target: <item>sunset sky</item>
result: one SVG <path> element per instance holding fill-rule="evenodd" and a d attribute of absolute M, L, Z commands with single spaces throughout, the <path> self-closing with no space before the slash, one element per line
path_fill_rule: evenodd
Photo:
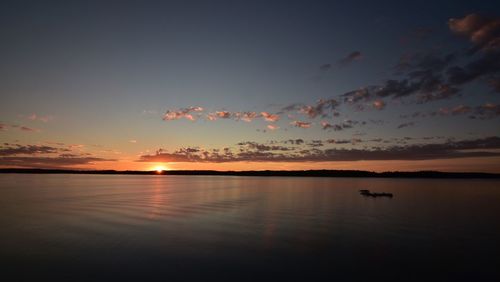
<path fill-rule="evenodd" d="M 0 1 L 0 167 L 141 170 L 164 169 L 207 169 L 222 170 L 305 169 L 424 170 L 500 172 L 500 1 L 386 1 Z"/>

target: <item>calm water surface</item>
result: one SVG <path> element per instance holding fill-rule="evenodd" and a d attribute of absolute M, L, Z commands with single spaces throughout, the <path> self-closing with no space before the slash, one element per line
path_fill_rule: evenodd
<path fill-rule="evenodd" d="M 369 179 L 341 178 L 243 177 L 207 176 L 39 175 L 2 174 L 0 180 L 0 275 L 10 279 L 4 281 L 27 281 L 46 279 L 69 281 L 86 280 L 172 281 L 177 280 L 255 281 L 260 280 L 359 281 L 374 280 L 411 281 L 500 281 L 500 180 Z M 394 193 L 394 198 L 366 198 L 359 195 L 359 188 Z"/>

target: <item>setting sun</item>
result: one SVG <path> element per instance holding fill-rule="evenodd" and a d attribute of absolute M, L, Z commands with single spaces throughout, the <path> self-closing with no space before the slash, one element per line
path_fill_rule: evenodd
<path fill-rule="evenodd" d="M 162 165 L 157 165 L 159 166 L 156 166 L 152 169 L 154 170 L 158 173 L 162 173 L 163 171 L 168 170 L 168 168 Z"/>

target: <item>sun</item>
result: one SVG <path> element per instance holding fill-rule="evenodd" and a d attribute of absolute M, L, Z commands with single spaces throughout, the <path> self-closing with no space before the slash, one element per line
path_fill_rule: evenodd
<path fill-rule="evenodd" d="M 162 165 L 157 165 L 159 166 L 155 166 L 153 169 L 157 172 L 156 173 L 160 174 L 164 171 L 169 169 L 168 168 Z"/>

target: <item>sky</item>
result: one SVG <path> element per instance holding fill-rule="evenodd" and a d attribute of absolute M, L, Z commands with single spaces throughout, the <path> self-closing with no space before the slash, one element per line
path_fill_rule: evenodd
<path fill-rule="evenodd" d="M 500 172 L 500 1 L 292 1 L 0 1 L 0 167 L 139 170 L 170 169 L 257 170 L 348 169 L 381 171 L 404 170 L 424 170 Z"/>

